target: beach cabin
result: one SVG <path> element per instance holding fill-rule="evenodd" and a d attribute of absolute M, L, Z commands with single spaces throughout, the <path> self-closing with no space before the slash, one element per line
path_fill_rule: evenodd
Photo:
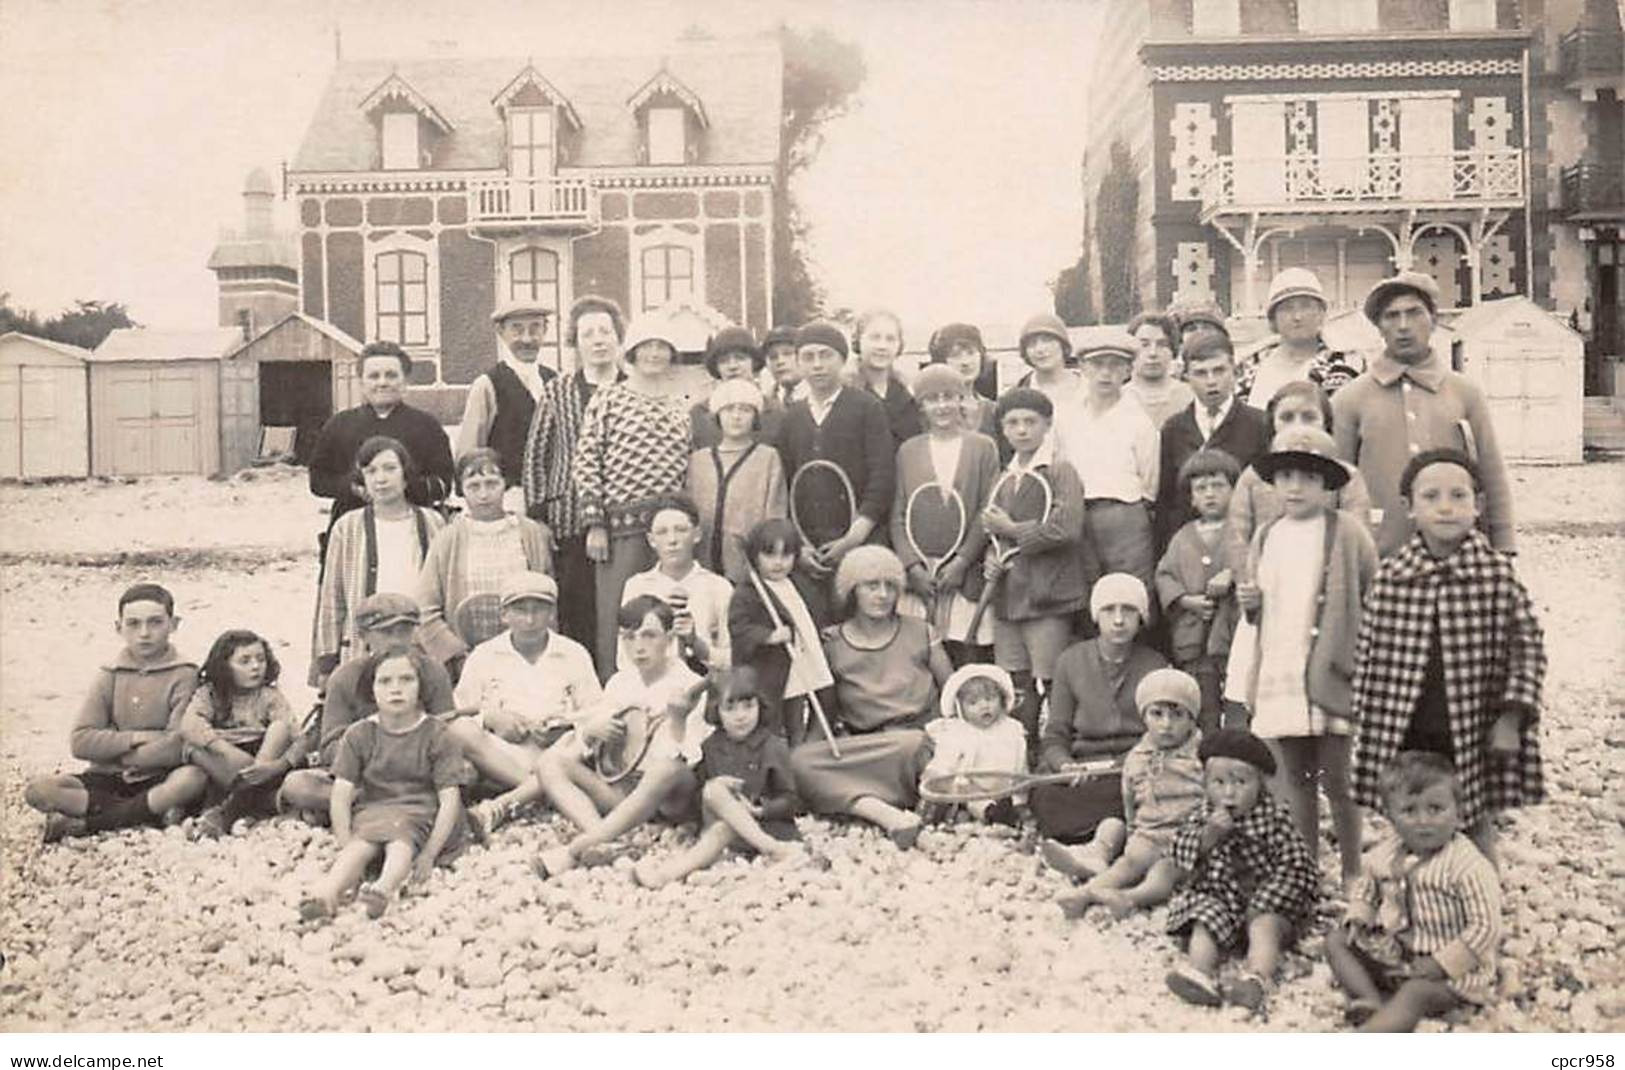
<path fill-rule="evenodd" d="M 89 435 L 87 369 L 91 352 L 80 347 L 10 331 L 0 336 L 0 479 L 81 478 L 89 474 Z"/>
<path fill-rule="evenodd" d="M 1551 313 L 1521 295 L 1484 302 L 1461 312 L 1455 324 L 1459 370 L 1479 384 L 1487 398 L 1501 452 L 1508 461 L 1551 464 L 1577 464 L 1583 460 L 1584 395 L 1584 339 Z"/>
<path fill-rule="evenodd" d="M 242 340 L 238 328 L 225 327 L 196 330 L 125 328 L 113 331 L 89 357 L 92 474 L 103 476 L 214 475 L 221 471 L 222 371 L 224 356 Z"/>

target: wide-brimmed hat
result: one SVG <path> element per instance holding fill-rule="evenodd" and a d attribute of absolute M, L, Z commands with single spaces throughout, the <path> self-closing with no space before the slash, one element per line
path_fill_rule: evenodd
<path fill-rule="evenodd" d="M 1018 352 L 1024 356 L 1026 346 L 1030 338 L 1040 335 L 1046 335 L 1056 338 L 1061 344 L 1064 358 L 1072 355 L 1072 343 L 1065 324 L 1055 313 L 1039 313 L 1028 319 L 1021 329 L 1018 342 Z"/>
<path fill-rule="evenodd" d="M 1349 471 L 1337 457 L 1335 442 L 1329 434 L 1320 428 L 1296 425 L 1277 433 L 1271 444 L 1270 452 L 1256 459 L 1253 466 L 1259 476 L 1267 482 L 1271 481 L 1278 472 L 1289 469 L 1315 472 L 1321 475 L 1328 490 L 1336 490 L 1345 485 L 1350 477 Z"/>
<path fill-rule="evenodd" d="M 943 685 L 940 703 L 941 715 L 945 718 L 959 717 L 958 694 L 971 679 L 984 678 L 993 681 L 1003 694 L 1007 710 L 1015 707 L 1016 695 L 1013 679 L 1007 671 L 995 665 L 973 663 L 965 665 L 954 671 Z"/>
<path fill-rule="evenodd" d="M 1377 324 L 1387 305 L 1397 296 L 1408 293 L 1418 296 L 1427 306 L 1430 313 L 1436 314 L 1440 298 L 1438 286 L 1430 275 L 1406 270 L 1376 284 L 1366 297 L 1363 307 L 1364 314 L 1373 324 Z"/>
<path fill-rule="evenodd" d="M 1269 293 L 1265 303 L 1266 319 L 1272 318 L 1275 306 L 1293 297 L 1304 296 L 1311 297 L 1320 302 L 1324 309 L 1328 303 L 1318 277 L 1310 270 L 1300 267 L 1291 267 L 1279 271 L 1270 282 Z"/>

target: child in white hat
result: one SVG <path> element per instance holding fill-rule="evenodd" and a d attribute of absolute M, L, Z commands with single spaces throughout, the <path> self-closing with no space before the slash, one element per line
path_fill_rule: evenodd
<path fill-rule="evenodd" d="M 1028 772 L 1025 732 L 1021 723 L 1010 716 L 1016 701 L 1016 689 L 1009 673 L 994 665 L 968 664 L 957 669 L 944 684 L 940 705 L 941 717 L 928 723 L 925 730 L 935 746 L 931 760 L 922 772 L 921 780 L 959 773 L 996 771 L 1020 774 Z M 967 803 L 965 808 L 979 820 L 1013 825 L 1017 823 L 1017 801 L 1006 799 L 996 801 L 983 800 Z"/>

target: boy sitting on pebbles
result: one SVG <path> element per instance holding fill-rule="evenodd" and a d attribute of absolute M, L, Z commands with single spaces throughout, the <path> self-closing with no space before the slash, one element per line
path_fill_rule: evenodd
<path fill-rule="evenodd" d="M 178 822 L 184 808 L 203 796 L 208 778 L 200 768 L 183 764 L 178 723 L 198 683 L 198 665 L 179 655 L 170 640 L 179 623 L 171 593 L 157 584 L 141 583 L 128 588 L 118 599 L 115 629 L 124 647 L 100 669 L 70 735 L 71 754 L 92 764 L 80 773 L 47 775 L 31 781 L 24 790 L 27 804 L 48 815 L 43 838 L 48 845 L 63 838 L 135 826 Z"/>

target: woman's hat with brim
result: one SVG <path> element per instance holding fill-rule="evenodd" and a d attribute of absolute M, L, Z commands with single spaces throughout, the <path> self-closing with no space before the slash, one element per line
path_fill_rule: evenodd
<path fill-rule="evenodd" d="M 646 314 L 636 318 L 628 325 L 623 343 L 623 350 L 630 361 L 638 346 L 648 341 L 662 341 L 672 348 L 674 355 L 679 349 L 674 339 L 671 324 L 667 317 L 653 314 Z"/>
<path fill-rule="evenodd" d="M 1272 441 L 1270 452 L 1254 460 L 1254 467 L 1259 477 L 1268 482 L 1281 470 L 1307 470 L 1321 475 L 1328 490 L 1337 490 L 1349 481 L 1350 475 L 1346 466 L 1337 458 L 1335 443 L 1331 436 L 1319 427 L 1294 426 L 1279 432 Z"/>
<path fill-rule="evenodd" d="M 1052 313 L 1040 313 L 1031 317 L 1022 327 L 1018 343 L 1018 351 L 1024 354 L 1028 341 L 1034 336 L 1045 335 L 1056 338 L 1060 343 L 1065 357 L 1070 357 L 1072 353 L 1072 343 L 1066 327 L 1060 317 Z"/>
<path fill-rule="evenodd" d="M 993 681 L 1004 696 L 1007 711 L 1014 707 L 1016 699 L 1014 683 L 1009 673 L 996 665 L 980 664 L 967 664 L 953 672 L 943 686 L 940 705 L 941 715 L 946 718 L 959 717 L 958 702 L 959 691 L 972 679 L 983 678 Z"/>
<path fill-rule="evenodd" d="M 1426 305 L 1430 313 L 1436 314 L 1440 298 L 1440 292 L 1434 279 L 1427 274 L 1406 271 L 1381 281 L 1372 288 L 1364 303 L 1363 308 L 1366 318 L 1374 324 L 1379 324 L 1381 315 L 1389 303 L 1397 296 L 1408 293 L 1419 297 Z"/>
<path fill-rule="evenodd" d="M 721 357 L 730 352 L 740 352 L 749 356 L 754 370 L 759 372 L 765 364 L 764 352 L 757 347 L 753 334 L 749 329 L 739 326 L 728 326 L 718 331 L 709 342 L 705 357 L 705 366 L 713 378 L 720 377 L 717 366 Z"/>
<path fill-rule="evenodd" d="M 935 362 L 945 361 L 955 347 L 962 344 L 975 349 L 985 357 L 986 347 L 979 329 L 973 324 L 955 322 L 940 327 L 931 337 L 928 343 L 928 352 L 931 360 Z"/>
<path fill-rule="evenodd" d="M 1317 300 L 1324 309 L 1328 303 L 1318 277 L 1310 270 L 1300 267 L 1291 267 L 1279 271 L 1271 281 L 1268 296 L 1265 303 L 1266 319 L 1271 319 L 1277 305 L 1294 297 L 1305 296 Z"/>

